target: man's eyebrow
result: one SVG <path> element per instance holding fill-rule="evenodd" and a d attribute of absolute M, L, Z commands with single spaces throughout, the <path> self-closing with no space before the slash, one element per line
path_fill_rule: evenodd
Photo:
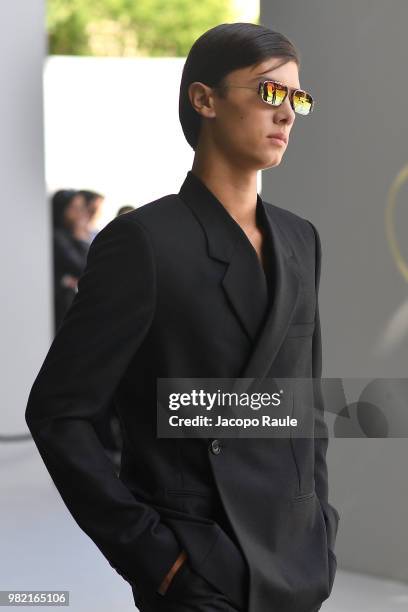
<path fill-rule="evenodd" d="M 258 76 L 256 77 L 264 75 L 267 72 L 273 72 L 274 69 L 279 68 L 277 67 L 273 68 L 270 68 L 263 71 L 264 72 L 259 73 L 255 76 Z"/>
<path fill-rule="evenodd" d="M 266 70 L 263 72 L 258 74 L 250 79 L 251 82 L 258 80 L 259 80 L 259 77 L 264 76 L 266 72 L 269 72 L 273 70 L 274 69 L 269 69 L 271 70 Z M 278 82 L 282 82 L 280 80 L 272 77 L 265 77 L 265 80 L 274 80 Z M 292 88 L 293 89 L 299 89 L 303 91 L 303 88 L 301 86 Z"/>

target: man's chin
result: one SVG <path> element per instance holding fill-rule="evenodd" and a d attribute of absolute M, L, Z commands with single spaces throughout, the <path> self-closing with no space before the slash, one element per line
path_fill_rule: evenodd
<path fill-rule="evenodd" d="M 282 160 L 282 156 L 276 156 L 272 159 L 268 159 L 262 167 L 262 169 L 266 169 L 274 167 L 279 166 Z"/>

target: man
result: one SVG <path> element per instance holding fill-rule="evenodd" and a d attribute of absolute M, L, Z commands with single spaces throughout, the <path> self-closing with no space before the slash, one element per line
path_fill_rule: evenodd
<path fill-rule="evenodd" d="M 298 56 L 291 42 L 283 35 L 252 23 L 222 24 L 208 31 L 194 43 L 184 67 L 180 91 L 180 119 L 184 134 L 195 152 L 194 162 L 179 191 L 113 219 L 93 240 L 78 292 L 30 392 L 26 418 L 36 444 L 70 512 L 118 572 L 132 585 L 135 602 L 142 611 L 315 612 L 331 592 L 336 566 L 334 547 L 339 513 L 329 504 L 326 461 L 327 437 L 296 439 L 173 439 L 156 437 L 156 378 L 321 377 L 321 338 L 317 296 L 320 272 L 320 239 L 311 222 L 263 199 L 257 194 L 257 171 L 280 164 L 296 115 L 310 112 L 313 102 L 310 93 L 299 91 Z M 119 479 L 103 453 L 89 421 L 114 394 L 122 424 L 123 452 Z M 324 432 L 322 405 L 316 396 L 316 428 Z"/>

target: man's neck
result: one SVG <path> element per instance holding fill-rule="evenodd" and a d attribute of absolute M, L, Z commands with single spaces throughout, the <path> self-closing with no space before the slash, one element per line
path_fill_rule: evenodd
<path fill-rule="evenodd" d="M 250 229 L 256 225 L 257 183 L 257 172 L 252 170 L 246 172 L 239 169 L 216 162 L 209 162 L 207 157 L 205 164 L 198 159 L 196 154 L 191 170 L 192 173 L 197 176 L 218 199 L 228 212 L 241 227 Z"/>

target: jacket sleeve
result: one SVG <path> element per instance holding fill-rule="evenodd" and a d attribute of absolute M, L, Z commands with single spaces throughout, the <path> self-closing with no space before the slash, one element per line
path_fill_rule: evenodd
<path fill-rule="evenodd" d="M 115 218 L 97 234 L 90 246 L 85 269 L 79 280 L 77 293 L 65 316 L 31 388 L 25 414 L 26 422 L 45 465 L 63 500 L 76 522 L 95 543 L 108 561 L 126 581 L 156 590 L 182 549 L 172 530 L 160 521 L 160 515 L 151 507 L 138 500 L 118 477 L 90 422 L 111 398 L 130 361 L 148 332 L 154 314 L 155 302 L 155 267 L 150 238 L 144 226 L 136 219 L 122 215 Z"/>
<path fill-rule="evenodd" d="M 321 328 L 319 312 L 319 289 L 321 270 L 321 243 L 318 231 L 314 225 L 309 221 L 313 229 L 315 237 L 315 276 L 316 298 L 315 325 L 313 340 L 313 372 L 312 370 L 315 409 L 315 436 L 314 440 L 315 450 L 314 456 L 315 460 L 314 474 L 315 480 L 315 490 L 323 511 L 326 523 L 328 542 L 328 547 L 333 551 L 337 534 L 339 518 L 338 511 L 328 502 L 328 474 L 326 458 L 328 443 L 328 429 L 324 417 L 324 402 L 321 385 L 322 365 L 322 349 Z"/>

